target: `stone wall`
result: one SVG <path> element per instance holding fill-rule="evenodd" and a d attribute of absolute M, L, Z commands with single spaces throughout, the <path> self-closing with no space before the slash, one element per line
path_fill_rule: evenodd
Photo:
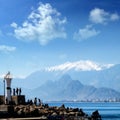
<path fill-rule="evenodd" d="M 0 104 L 4 104 L 4 96 L 2 95 L 0 95 Z"/>
<path fill-rule="evenodd" d="M 17 96 L 12 96 L 12 100 L 16 105 L 23 104 L 24 106 L 25 102 L 25 95 L 17 95 L 19 96 L 15 95 Z"/>

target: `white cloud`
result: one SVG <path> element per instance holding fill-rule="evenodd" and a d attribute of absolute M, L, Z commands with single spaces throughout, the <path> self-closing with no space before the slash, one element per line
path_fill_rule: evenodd
<path fill-rule="evenodd" d="M 117 13 L 111 13 L 107 12 L 103 9 L 98 8 L 94 8 L 94 9 L 90 11 L 90 15 L 89 18 L 91 22 L 98 24 L 98 23 L 101 24 L 105 24 L 110 21 L 114 21 L 119 20 L 120 17 L 119 16 Z"/>
<path fill-rule="evenodd" d="M 104 69 L 109 68 L 114 65 L 112 64 L 100 64 L 89 60 L 83 61 L 85 60 L 79 60 L 81 61 L 71 62 L 67 62 L 63 64 L 50 67 L 46 68 L 46 71 L 67 71 L 71 70 L 80 71 L 89 71 L 94 70 L 99 71 Z"/>
<path fill-rule="evenodd" d="M 0 45 L 0 52 L 12 52 L 16 50 L 16 47 L 3 45 Z"/>
<path fill-rule="evenodd" d="M 79 31 L 74 34 L 74 39 L 79 40 L 79 41 L 87 39 L 97 35 L 101 32 L 99 31 L 98 31 L 91 26 L 93 25 L 88 25 L 84 28 L 83 29 L 79 29 Z"/>
<path fill-rule="evenodd" d="M 17 39 L 28 41 L 32 41 L 37 40 L 41 45 L 45 45 L 52 40 L 58 38 L 66 38 L 66 34 L 64 28 L 64 26 L 66 22 L 66 18 L 61 18 L 61 14 L 48 3 L 44 4 L 40 3 L 39 7 L 35 10 L 34 9 L 28 17 L 27 20 L 23 22 L 22 26 L 18 26 L 18 24 L 14 22 L 10 25 L 13 27 L 14 27 L 14 34 Z"/>
<path fill-rule="evenodd" d="M 94 23 L 101 23 L 101 24 L 106 22 L 108 18 L 109 14 L 109 13 L 106 12 L 102 9 L 97 8 L 93 9 L 90 13 L 90 20 Z"/>
<path fill-rule="evenodd" d="M 97 8 L 95 8 L 90 11 L 89 19 L 92 23 L 92 25 L 86 25 L 85 28 L 80 28 L 78 32 L 75 32 L 73 38 L 76 40 L 81 41 L 92 37 L 96 36 L 101 32 L 99 31 L 94 28 L 93 29 L 93 24 L 95 27 L 95 24 L 106 24 L 110 21 L 115 21 L 120 19 L 120 16 L 116 13 L 111 13 L 107 12 L 103 9 Z"/>
<path fill-rule="evenodd" d="M 11 25 L 11 27 L 17 28 L 17 25 L 14 21 Z"/>
<path fill-rule="evenodd" d="M 120 16 L 116 13 L 115 13 L 111 15 L 110 18 L 112 21 L 115 21 L 120 19 Z"/>

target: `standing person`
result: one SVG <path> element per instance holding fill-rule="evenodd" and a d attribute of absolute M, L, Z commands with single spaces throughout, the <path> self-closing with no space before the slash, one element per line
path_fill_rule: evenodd
<path fill-rule="evenodd" d="M 42 104 L 41 100 L 39 98 L 38 100 L 40 107 Z"/>
<path fill-rule="evenodd" d="M 36 106 L 37 104 L 37 98 L 35 96 L 34 103 Z"/>
<path fill-rule="evenodd" d="M 19 90 L 19 95 L 21 95 L 21 91 L 22 92 L 20 87 Z"/>
<path fill-rule="evenodd" d="M 15 88 L 13 88 L 13 96 L 15 96 Z"/>
<path fill-rule="evenodd" d="M 18 88 L 16 88 L 16 93 L 18 97 Z"/>

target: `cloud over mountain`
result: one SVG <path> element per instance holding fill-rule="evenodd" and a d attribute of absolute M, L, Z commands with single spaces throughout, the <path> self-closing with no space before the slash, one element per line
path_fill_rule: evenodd
<path fill-rule="evenodd" d="M 33 41 L 38 40 L 41 45 L 45 45 L 51 41 L 52 40 L 58 38 L 66 38 L 66 34 L 65 31 L 64 26 L 67 20 L 65 19 L 67 18 L 62 18 L 60 13 L 55 9 L 48 3 L 44 4 L 40 3 L 38 8 L 32 11 L 28 17 L 22 24 L 22 26 L 20 26 L 16 23 L 14 21 L 11 25 L 14 29 L 14 36 L 18 39 L 26 41 Z"/>
<path fill-rule="evenodd" d="M 72 62 L 67 62 L 63 64 L 50 67 L 48 67 L 47 66 L 46 71 L 67 71 L 71 70 L 80 71 L 89 71 L 93 70 L 98 71 L 108 68 L 110 68 L 110 67 L 114 65 L 112 64 L 101 64 L 88 60 L 85 61 L 81 60 L 80 61 Z"/>

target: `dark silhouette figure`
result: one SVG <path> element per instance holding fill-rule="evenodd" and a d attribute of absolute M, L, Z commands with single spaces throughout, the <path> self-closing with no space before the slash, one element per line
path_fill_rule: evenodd
<path fill-rule="evenodd" d="M 15 96 L 15 88 L 13 88 L 13 96 Z"/>
<path fill-rule="evenodd" d="M 8 104 L 8 99 L 6 97 L 6 104 Z"/>
<path fill-rule="evenodd" d="M 34 103 L 36 106 L 37 104 L 37 98 L 35 96 Z"/>
<path fill-rule="evenodd" d="M 30 105 L 33 105 L 33 101 L 31 99 L 29 102 Z"/>
<path fill-rule="evenodd" d="M 38 101 L 39 105 L 42 105 L 42 102 L 39 98 Z"/>
<path fill-rule="evenodd" d="M 18 96 L 18 93 L 19 89 L 17 87 L 16 89 L 16 93 Z"/>
<path fill-rule="evenodd" d="M 21 95 L 21 91 L 22 92 L 20 87 L 19 90 L 19 95 Z"/>

